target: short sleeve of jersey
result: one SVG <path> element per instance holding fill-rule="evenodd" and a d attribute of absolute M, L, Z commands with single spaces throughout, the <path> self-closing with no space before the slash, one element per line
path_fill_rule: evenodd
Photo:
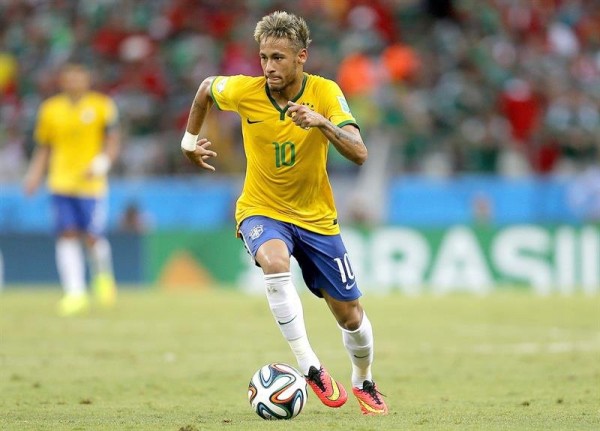
<path fill-rule="evenodd" d="M 251 84 L 251 78 L 243 75 L 236 75 L 234 76 L 217 76 L 213 81 L 211 87 L 211 95 L 217 108 L 224 111 L 237 111 L 238 106 L 242 96 L 246 93 L 246 88 Z"/>
<path fill-rule="evenodd" d="M 358 125 L 350 110 L 350 108 L 342 91 L 334 81 L 326 80 L 325 93 L 327 96 L 326 116 L 335 126 L 342 127 L 348 124 L 353 124 Z"/>
<path fill-rule="evenodd" d="M 49 119 L 49 109 L 47 103 L 42 103 L 39 109 L 35 127 L 34 134 L 35 141 L 39 144 L 44 145 L 48 145 L 51 140 L 51 131 Z"/>

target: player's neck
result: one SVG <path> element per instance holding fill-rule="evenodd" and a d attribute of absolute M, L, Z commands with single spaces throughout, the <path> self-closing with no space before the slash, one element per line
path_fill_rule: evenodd
<path fill-rule="evenodd" d="M 292 83 L 291 83 L 284 88 L 280 90 L 270 90 L 271 97 L 276 101 L 279 106 L 283 107 L 287 106 L 287 102 L 294 99 L 301 91 L 304 78 L 303 74 Z"/>
<path fill-rule="evenodd" d="M 286 106 L 287 106 L 287 102 L 293 99 L 297 92 L 290 91 L 289 92 L 287 88 L 282 91 L 275 91 L 271 90 L 270 92 L 273 99 L 282 109 Z"/>
<path fill-rule="evenodd" d="M 78 102 L 84 97 L 85 93 L 86 92 L 66 92 L 65 94 L 69 100 L 73 103 L 77 103 Z"/>

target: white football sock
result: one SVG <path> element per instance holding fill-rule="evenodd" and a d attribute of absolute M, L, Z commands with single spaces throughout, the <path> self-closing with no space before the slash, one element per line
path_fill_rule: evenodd
<path fill-rule="evenodd" d="M 296 357 L 300 371 L 307 376 L 310 365 L 320 369 L 320 363 L 316 355 L 310 345 L 306 332 L 303 314 L 303 308 L 298 294 L 291 278 L 291 273 L 287 272 L 277 274 L 265 275 L 266 291 L 267 298 L 273 315 L 284 337 L 288 342 L 292 351 Z"/>
<path fill-rule="evenodd" d="M 65 293 L 71 295 L 81 295 L 85 294 L 86 287 L 85 282 L 85 259 L 81 243 L 78 238 L 58 238 L 55 248 L 56 252 L 56 263 L 60 281 Z"/>
<path fill-rule="evenodd" d="M 364 380 L 372 380 L 371 365 L 373 361 L 373 334 L 371 324 L 363 310 L 363 315 L 361 324 L 358 329 L 351 331 L 341 328 L 342 333 L 343 343 L 349 355 L 352 362 L 352 382 L 353 386 L 362 389 Z"/>
<path fill-rule="evenodd" d="M 113 274 L 111 246 L 107 239 L 102 237 L 97 239 L 90 250 L 90 256 L 92 272 L 95 275 L 102 273 Z"/>

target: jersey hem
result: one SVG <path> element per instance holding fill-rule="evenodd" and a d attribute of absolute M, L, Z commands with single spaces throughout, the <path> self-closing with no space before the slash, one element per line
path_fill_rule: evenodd
<path fill-rule="evenodd" d="M 57 188 L 48 185 L 48 191 L 50 194 L 57 195 L 73 197 L 82 198 L 101 198 L 107 195 L 108 191 L 108 187 L 103 187 L 102 189 L 91 191 L 69 190 Z"/>
<path fill-rule="evenodd" d="M 261 216 L 271 218 L 278 221 L 289 223 L 309 231 L 312 232 L 323 235 L 332 236 L 337 235 L 341 233 L 339 223 L 334 224 L 334 220 L 338 220 L 335 216 L 331 221 L 333 229 L 328 230 L 316 228 L 314 224 L 300 221 L 272 211 L 263 210 L 261 211 L 246 213 L 241 217 L 236 217 L 236 232 L 239 237 L 239 228 L 241 224 L 246 218 L 254 216 Z"/>

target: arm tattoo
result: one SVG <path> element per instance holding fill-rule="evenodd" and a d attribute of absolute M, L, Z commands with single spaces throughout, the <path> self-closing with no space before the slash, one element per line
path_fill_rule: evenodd
<path fill-rule="evenodd" d="M 345 131 L 339 127 L 335 127 L 335 137 L 339 140 L 346 140 L 350 142 L 351 144 L 356 145 L 360 145 L 361 143 L 357 138 L 357 137 L 350 133 Z"/>
<path fill-rule="evenodd" d="M 198 111 L 199 114 L 201 114 L 205 112 L 206 111 L 206 107 L 204 106 L 195 99 L 194 98 L 192 110 Z"/>

